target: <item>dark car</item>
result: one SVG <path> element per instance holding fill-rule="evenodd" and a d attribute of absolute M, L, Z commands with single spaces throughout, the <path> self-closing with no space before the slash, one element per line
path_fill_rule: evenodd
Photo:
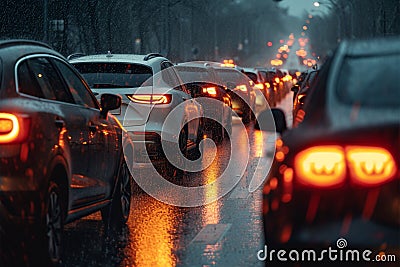
<path fill-rule="evenodd" d="M 60 261 L 62 244 L 62 231 L 65 224 L 100 210 L 106 229 L 122 226 L 128 219 L 130 207 L 132 179 L 123 152 L 123 144 L 127 150 L 130 143 L 122 137 L 124 133 L 119 123 L 108 111 L 118 108 L 121 104 L 121 97 L 110 94 L 102 94 L 100 106 L 84 80 L 64 58 L 45 44 L 26 40 L 0 41 L 0 152 L 0 266 L 46 266 Z"/>
<path fill-rule="evenodd" d="M 211 132 L 213 138 L 217 143 L 221 142 L 224 138 L 229 136 L 232 132 L 232 106 L 231 97 L 229 94 L 227 89 L 218 78 L 214 70 L 208 62 L 190 62 L 188 63 L 181 63 L 175 66 L 175 68 L 190 92 L 193 98 L 199 98 L 198 100 L 203 107 L 204 111 L 204 126 L 205 130 Z M 214 99 L 220 102 L 211 101 Z"/>
<path fill-rule="evenodd" d="M 217 75 L 222 82 L 224 86 L 231 90 L 230 94 L 232 101 L 232 107 L 235 112 L 242 118 L 243 123 L 247 124 L 256 119 L 254 114 L 256 102 L 256 94 L 252 84 L 254 83 L 243 73 L 237 69 L 232 67 L 226 67 L 221 64 L 214 63 L 213 67 L 215 70 Z"/>
<path fill-rule="evenodd" d="M 317 80 L 319 71 L 317 70 L 313 70 L 309 72 L 308 72 L 302 83 L 299 87 L 299 89 L 297 93 L 293 95 L 293 126 L 297 126 L 300 122 L 301 123 L 304 118 L 304 112 L 303 107 L 308 95 L 314 88 L 314 86 Z"/>
<path fill-rule="evenodd" d="M 363 248 L 372 250 L 371 262 L 378 253 L 390 253 L 394 251 L 398 254 L 400 250 L 400 88 L 398 81 L 400 54 L 400 38 L 388 38 L 369 41 L 342 42 L 330 60 L 321 68 L 315 88 L 308 96 L 304 108 L 305 115 L 302 123 L 296 128 L 285 131 L 286 127 L 285 117 L 280 109 L 272 109 L 277 129 L 283 135 L 276 141 L 276 152 L 272 167 L 263 189 L 263 217 L 266 244 L 272 249 L 278 247 L 325 247 L 329 245 L 335 249 L 345 248 L 345 242 L 339 246 L 339 240 L 347 242 L 349 248 Z"/>

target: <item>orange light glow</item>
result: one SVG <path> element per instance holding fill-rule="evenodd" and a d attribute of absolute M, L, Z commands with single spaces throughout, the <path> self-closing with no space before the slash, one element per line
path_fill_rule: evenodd
<path fill-rule="evenodd" d="M 285 155 L 282 151 L 278 151 L 278 153 L 277 151 L 275 157 L 278 162 L 282 162 L 284 160 L 285 156 Z"/>
<path fill-rule="evenodd" d="M 264 85 L 261 83 L 257 83 L 256 85 L 255 83 L 255 88 L 262 90 L 264 89 Z"/>
<path fill-rule="evenodd" d="M 274 79 L 276 83 L 279 83 L 280 81 L 281 80 L 277 77 Z"/>
<path fill-rule="evenodd" d="M 11 142 L 17 139 L 18 135 L 20 131 L 20 126 L 18 120 L 18 119 L 15 115 L 7 113 L 0 113 L 0 143 L 4 143 Z"/>
<path fill-rule="evenodd" d="M 133 102 L 143 104 L 167 104 L 171 103 L 172 99 L 172 95 L 168 94 L 164 95 L 152 94 L 136 94 L 132 95 L 128 95 L 128 98 Z"/>
<path fill-rule="evenodd" d="M 312 147 L 302 151 L 295 158 L 295 168 L 297 176 L 300 182 L 308 185 L 312 185 L 322 187 L 328 187 L 337 185 L 343 182 L 346 174 L 345 167 L 345 158 L 343 149 L 338 146 L 319 146 L 315 147 Z"/>
<path fill-rule="evenodd" d="M 208 88 L 203 88 L 203 93 L 206 93 L 210 95 L 211 96 L 215 97 L 217 95 L 216 88 L 217 87 L 206 87 Z"/>
<path fill-rule="evenodd" d="M 277 188 L 278 182 L 277 177 L 276 179 L 275 177 L 271 179 L 269 183 L 271 189 L 273 190 Z"/>
<path fill-rule="evenodd" d="M 237 85 L 235 89 L 245 92 L 247 92 L 247 88 L 246 85 L 238 85 L 238 87 Z"/>
<path fill-rule="evenodd" d="M 386 149 L 377 147 L 364 147 L 350 146 L 346 148 L 346 154 L 352 179 L 356 182 L 365 185 L 375 185 L 389 180 L 394 177 L 397 170 L 395 162 L 391 154 Z"/>
<path fill-rule="evenodd" d="M 271 86 L 270 83 L 266 82 L 265 84 L 267 89 L 268 87 L 268 90 Z"/>

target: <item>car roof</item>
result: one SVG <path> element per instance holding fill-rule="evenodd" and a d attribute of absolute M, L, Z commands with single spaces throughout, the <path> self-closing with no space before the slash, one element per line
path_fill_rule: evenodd
<path fill-rule="evenodd" d="M 113 54 L 109 53 L 107 54 L 103 54 L 91 55 L 76 57 L 70 60 L 70 63 L 74 63 L 97 62 L 101 62 L 124 63 L 137 63 L 146 65 L 150 65 L 156 62 L 165 61 L 169 61 L 168 59 L 158 54 L 151 53 L 146 55 L 132 54 Z"/>
<path fill-rule="evenodd" d="M 381 55 L 385 54 L 398 53 L 400 52 L 400 38 L 394 36 L 392 37 L 379 38 L 372 40 L 353 40 L 343 41 L 342 45 L 342 49 L 346 50 L 345 54 L 352 56 L 364 56 L 377 54 Z"/>
<path fill-rule="evenodd" d="M 194 62 L 185 62 L 176 64 L 175 66 L 179 68 L 180 67 L 189 67 L 204 68 L 208 68 L 212 67 L 210 63 L 211 62 L 203 61 L 196 61 Z"/>
<path fill-rule="evenodd" d="M 32 53 L 37 54 L 42 53 L 55 55 L 59 57 L 64 58 L 61 54 L 53 50 L 48 44 L 41 42 L 33 40 L 21 39 L 11 39 L 7 40 L 0 40 L 0 49 L 6 49 L 9 51 L 2 53 L 2 57 L 6 58 L 14 59 L 14 60 L 25 55 L 32 54 Z M 20 49 L 23 47 L 25 49 Z"/>

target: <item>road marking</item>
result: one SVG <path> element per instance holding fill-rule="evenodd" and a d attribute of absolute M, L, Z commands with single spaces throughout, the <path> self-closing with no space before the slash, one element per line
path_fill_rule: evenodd
<path fill-rule="evenodd" d="M 190 243 L 190 244 L 195 243 L 199 244 L 200 243 L 206 245 L 214 245 L 219 242 L 226 233 L 230 228 L 232 224 L 208 224 L 200 231 Z"/>

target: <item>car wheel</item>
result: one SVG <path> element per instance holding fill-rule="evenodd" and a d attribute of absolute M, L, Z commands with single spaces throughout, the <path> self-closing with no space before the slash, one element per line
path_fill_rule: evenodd
<path fill-rule="evenodd" d="M 232 112 L 231 111 L 229 117 L 228 115 L 228 120 L 225 130 L 224 128 L 225 134 L 225 135 L 227 138 L 231 138 L 230 137 L 232 134 Z"/>
<path fill-rule="evenodd" d="M 180 132 L 179 136 L 178 141 L 179 148 L 183 156 L 187 158 L 188 156 L 187 149 L 187 145 L 188 137 L 186 127 L 183 127 Z M 166 163 L 166 173 L 168 177 L 173 178 L 177 177 L 180 178 L 184 175 L 185 170 L 178 168 L 180 167 L 176 167 L 167 160 L 169 159 L 165 159 Z M 180 155 L 177 155 L 178 159 L 181 159 Z M 174 145 L 176 144 L 172 144 L 170 145 Z"/>
<path fill-rule="evenodd" d="M 250 123 L 252 116 L 250 107 L 246 106 L 246 107 L 243 113 L 242 120 L 244 124 L 246 124 Z"/>
<path fill-rule="evenodd" d="M 52 265 L 60 264 L 61 258 L 62 235 L 63 229 L 63 222 L 64 206 L 62 202 L 62 197 L 59 185 L 55 182 L 51 180 L 47 195 L 46 203 L 45 218 L 44 217 L 45 225 L 45 243 L 44 243 L 48 257 L 47 257 Z"/>
<path fill-rule="evenodd" d="M 132 191 L 132 187 L 133 179 L 131 175 L 125 160 L 122 161 L 119 171 L 118 179 L 113 198 L 110 205 L 101 209 L 101 213 L 103 221 L 107 230 L 113 229 L 114 230 L 118 230 L 122 228 L 129 218 L 131 201 Z"/>
<path fill-rule="evenodd" d="M 202 121 L 199 126 L 198 133 L 197 132 L 196 146 L 192 153 L 191 152 L 190 159 L 192 160 L 196 160 L 200 158 L 202 154 L 202 147 L 200 146 L 200 142 L 203 140 L 204 130 L 203 126 L 204 124 Z"/>
<path fill-rule="evenodd" d="M 215 121 L 213 122 L 212 135 L 214 140 L 217 144 L 221 143 L 224 137 L 224 130 L 223 126 L 219 123 Z"/>

